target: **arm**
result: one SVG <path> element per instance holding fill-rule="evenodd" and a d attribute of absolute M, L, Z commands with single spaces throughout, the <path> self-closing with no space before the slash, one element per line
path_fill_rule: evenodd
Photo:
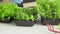
<path fill-rule="evenodd" d="M 19 2 L 23 2 L 23 0 L 19 0 Z"/>
<path fill-rule="evenodd" d="M 21 4 L 22 1 L 23 3 L 23 0 L 11 0 L 15 3 Z"/>

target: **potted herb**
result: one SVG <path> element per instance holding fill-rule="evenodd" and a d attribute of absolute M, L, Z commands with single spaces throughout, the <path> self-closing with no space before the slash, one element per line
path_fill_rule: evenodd
<path fill-rule="evenodd" d="M 60 1 L 59 3 L 60 0 L 56 0 L 57 11 L 56 9 L 57 13 L 57 15 L 59 19 L 58 21 L 60 25 Z"/>
<path fill-rule="evenodd" d="M 15 11 L 14 10 L 19 7 L 15 4 L 2 4 L 0 7 L 1 7 L 0 12 L 0 16 L 1 22 L 6 23 L 8 23 L 12 21 L 14 14 Z"/>
<path fill-rule="evenodd" d="M 38 14 L 36 6 L 35 6 L 31 8 L 31 11 L 33 15 L 35 20 L 34 19 L 34 23 L 37 23 L 38 21 Z"/>
<path fill-rule="evenodd" d="M 14 10 L 16 11 L 14 19 L 15 19 L 15 22 L 17 26 L 33 26 L 34 25 L 35 15 L 34 17 L 33 13 L 30 8 L 21 8 Z"/>
<path fill-rule="evenodd" d="M 37 8 L 38 12 L 40 15 L 42 20 L 42 24 L 45 25 L 48 23 L 54 25 L 60 24 L 59 23 L 58 21 L 59 17 L 58 14 L 59 16 L 58 12 L 60 12 L 60 11 L 57 10 L 60 10 L 59 6 L 60 8 L 60 4 L 59 0 L 37 0 Z"/>

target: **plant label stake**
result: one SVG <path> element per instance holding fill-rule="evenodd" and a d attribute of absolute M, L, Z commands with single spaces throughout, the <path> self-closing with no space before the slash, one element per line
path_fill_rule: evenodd
<path fill-rule="evenodd" d="M 57 34 L 60 34 L 60 32 L 54 29 L 53 25 L 49 24 L 47 24 L 47 26 L 48 30 Z"/>

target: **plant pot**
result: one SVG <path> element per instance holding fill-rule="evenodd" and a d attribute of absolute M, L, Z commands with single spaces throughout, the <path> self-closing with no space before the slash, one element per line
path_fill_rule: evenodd
<path fill-rule="evenodd" d="M 60 19 L 58 21 L 60 24 Z"/>
<path fill-rule="evenodd" d="M 20 20 L 15 20 L 16 25 L 19 26 L 33 26 L 34 24 L 34 22 L 32 21 Z"/>
<path fill-rule="evenodd" d="M 41 24 L 41 18 L 39 14 L 38 13 L 37 18 L 34 22 L 34 23 L 39 24 Z"/>
<path fill-rule="evenodd" d="M 35 20 L 34 23 L 37 24 L 41 24 L 41 20 L 37 19 L 39 20 Z"/>
<path fill-rule="evenodd" d="M 47 23 L 53 25 L 58 25 L 59 23 L 58 19 L 55 20 L 51 19 L 46 19 L 42 18 L 42 23 L 43 25 L 47 25 Z"/>
<path fill-rule="evenodd" d="M 37 1 L 35 0 L 23 0 L 24 3 L 31 2 Z"/>
<path fill-rule="evenodd" d="M 1 22 L 4 23 L 9 23 L 13 20 L 12 16 L 9 20 L 6 16 L 3 21 L 1 18 Z"/>
<path fill-rule="evenodd" d="M 0 18 L 0 22 L 1 24 L 1 20 Z"/>

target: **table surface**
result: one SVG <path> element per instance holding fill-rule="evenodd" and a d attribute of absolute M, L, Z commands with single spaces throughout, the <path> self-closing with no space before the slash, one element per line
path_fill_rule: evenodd
<path fill-rule="evenodd" d="M 56 33 L 50 32 L 47 28 L 47 26 L 43 26 L 43 25 L 36 24 L 32 27 L 26 27 L 20 26 L 16 26 L 15 23 L 8 23 L 10 24 L 6 23 L 0 23 L 0 34 L 54 34 Z M 53 26 L 56 28 L 57 28 L 57 26 Z"/>

